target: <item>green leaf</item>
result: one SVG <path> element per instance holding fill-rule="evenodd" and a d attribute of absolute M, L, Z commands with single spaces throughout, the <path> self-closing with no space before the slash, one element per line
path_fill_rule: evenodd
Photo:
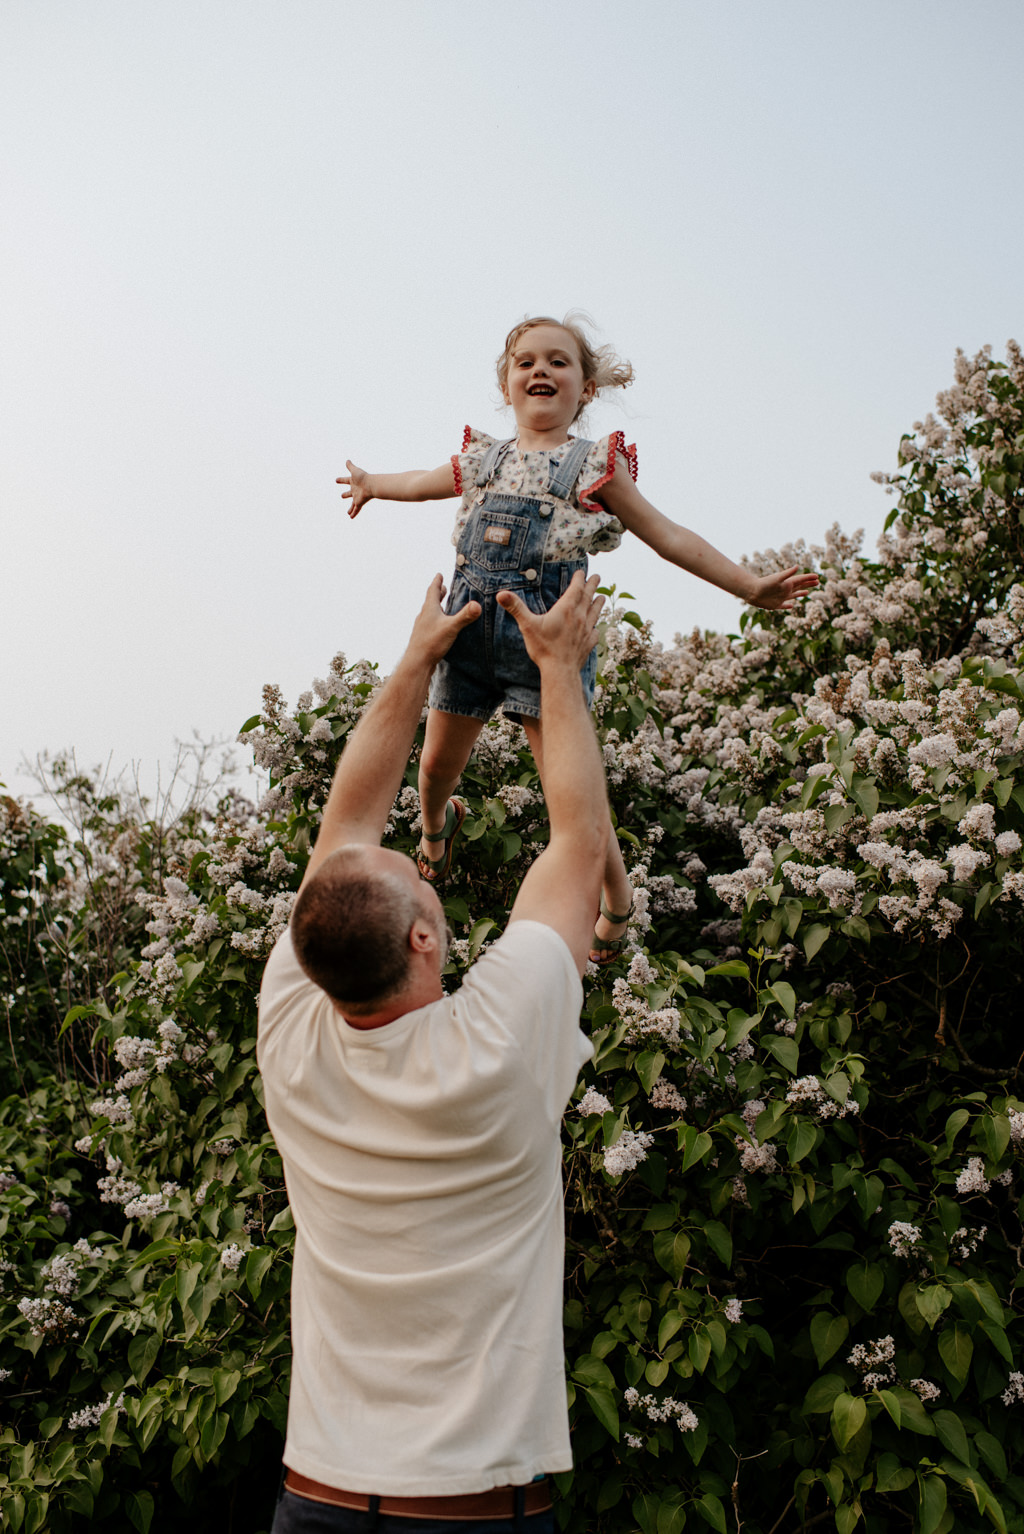
<path fill-rule="evenodd" d="M 867 1420 L 867 1409 L 865 1400 L 861 1397 L 856 1397 L 844 1393 L 837 1397 L 832 1409 L 831 1428 L 833 1439 L 841 1452 L 845 1450 Z"/>
<path fill-rule="evenodd" d="M 969 1465 L 971 1458 L 967 1435 L 961 1420 L 954 1412 L 947 1410 L 939 1410 L 932 1413 L 932 1422 L 937 1436 L 941 1444 L 965 1464 Z"/>
<path fill-rule="evenodd" d="M 252 1248 L 245 1256 L 243 1274 L 244 1281 L 253 1299 L 258 1299 L 264 1275 L 274 1260 L 275 1248 L 268 1246 Z"/>
<path fill-rule="evenodd" d="M 969 1111 L 961 1108 L 954 1111 L 948 1116 L 944 1130 L 947 1146 L 951 1145 L 959 1132 L 970 1119 Z"/>
<path fill-rule="evenodd" d="M 703 1225 L 704 1235 L 720 1260 L 727 1269 L 731 1267 L 732 1261 L 733 1245 L 731 1235 L 724 1225 L 716 1221 L 709 1221 Z"/>
<path fill-rule="evenodd" d="M 817 1414 L 830 1413 L 837 1397 L 846 1391 L 846 1383 L 840 1375 L 830 1373 L 821 1376 L 811 1384 L 806 1393 L 801 1410 L 807 1414 Z"/>
<path fill-rule="evenodd" d="M 666 1062 L 666 1057 L 661 1051 L 645 1051 L 637 1058 L 634 1068 L 639 1079 L 645 1091 L 649 1096 Z"/>
<path fill-rule="evenodd" d="M 974 1437 L 974 1444 L 980 1456 L 992 1471 L 995 1477 L 1000 1483 L 1005 1482 L 1008 1473 L 1006 1458 L 1002 1446 L 996 1438 L 987 1432 L 977 1432 Z"/>
<path fill-rule="evenodd" d="M 655 1257 L 659 1264 L 674 1278 L 681 1277 L 685 1271 L 691 1246 L 690 1238 L 685 1232 L 669 1230 L 656 1235 L 653 1243 Z"/>
<path fill-rule="evenodd" d="M 709 1492 L 701 1496 L 694 1504 L 695 1510 L 700 1513 L 708 1524 L 720 1534 L 727 1534 L 727 1525 L 725 1512 L 722 1502 L 719 1497 Z"/>
<path fill-rule="evenodd" d="M 810 961 L 816 956 L 829 937 L 831 930 L 827 924 L 815 923 L 804 932 L 802 940 L 806 958 Z"/>
<path fill-rule="evenodd" d="M 789 1073 L 795 1075 L 798 1069 L 799 1061 L 799 1050 L 795 1039 L 782 1035 L 766 1036 L 762 1041 L 765 1047 Z"/>
<path fill-rule="evenodd" d="M 818 1126 L 806 1119 L 799 1119 L 794 1121 L 787 1136 L 786 1145 L 790 1162 L 796 1164 L 816 1146 L 819 1135 Z"/>
<path fill-rule="evenodd" d="M 141 1385 L 150 1371 L 160 1350 L 162 1339 L 157 1332 L 139 1332 L 128 1347 L 128 1363 L 137 1385 Z"/>
<path fill-rule="evenodd" d="M 137 1492 L 129 1492 L 125 1499 L 125 1506 L 132 1526 L 143 1534 L 148 1534 L 154 1513 L 154 1499 L 150 1493 L 144 1490 Z"/>
<path fill-rule="evenodd" d="M 856 1302 L 867 1312 L 873 1310 L 882 1294 L 884 1286 L 884 1272 L 876 1263 L 855 1264 L 848 1269 L 846 1275 L 846 1282 L 848 1290 Z"/>
<path fill-rule="evenodd" d="M 783 1009 L 787 1018 L 791 1019 L 795 1016 L 796 1004 L 796 996 L 792 986 L 783 981 L 778 981 L 767 988 L 767 994 L 774 998 Z"/>
<path fill-rule="evenodd" d="M 952 1299 L 951 1291 L 944 1285 L 935 1284 L 918 1286 L 915 1296 L 915 1303 L 919 1312 L 929 1326 L 933 1327 L 950 1304 Z"/>
<path fill-rule="evenodd" d="M 840 803 L 828 805 L 824 810 L 823 817 L 827 831 L 832 834 L 852 819 L 855 811 L 852 805 Z"/>
<path fill-rule="evenodd" d="M 915 1471 L 901 1464 L 897 1456 L 891 1452 L 879 1456 L 876 1468 L 876 1490 L 881 1493 L 902 1491 L 915 1481 Z"/>
<path fill-rule="evenodd" d="M 951 1376 L 958 1382 L 962 1383 L 966 1380 L 973 1352 L 973 1343 L 969 1333 L 965 1327 L 957 1323 L 954 1327 L 945 1329 L 940 1335 L 938 1342 L 940 1355 Z"/>
<path fill-rule="evenodd" d="M 812 1319 L 810 1326 L 810 1337 L 819 1369 L 839 1350 L 849 1333 L 849 1322 L 844 1314 L 833 1315 L 826 1311 L 818 1310 Z"/>
<path fill-rule="evenodd" d="M 919 1495 L 919 1511 L 918 1534 L 938 1534 L 946 1513 L 947 1499 L 945 1481 L 938 1473 L 932 1473 L 918 1477 Z"/>
<path fill-rule="evenodd" d="M 620 1425 L 616 1398 L 611 1390 L 602 1386 L 584 1386 L 584 1393 L 593 1414 L 614 1440 L 618 1441 L 620 1434 Z"/>
<path fill-rule="evenodd" d="M 744 961 L 734 959 L 725 961 L 708 969 L 704 972 L 707 976 L 735 976 L 750 979 L 749 965 Z"/>
<path fill-rule="evenodd" d="M 863 815 L 869 820 L 877 813 L 879 802 L 879 793 L 874 783 L 855 777 L 851 795 Z"/>

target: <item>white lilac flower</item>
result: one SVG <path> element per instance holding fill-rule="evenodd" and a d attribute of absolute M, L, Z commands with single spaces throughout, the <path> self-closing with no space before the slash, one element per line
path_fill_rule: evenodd
<path fill-rule="evenodd" d="M 221 1251 L 220 1256 L 221 1265 L 230 1271 L 237 1271 L 245 1255 L 244 1251 L 236 1244 L 233 1243 Z"/>
<path fill-rule="evenodd" d="M 922 1231 L 915 1225 L 901 1221 L 894 1221 L 887 1231 L 890 1247 L 898 1258 L 905 1258 L 910 1256 L 913 1250 L 922 1239 Z"/>
<path fill-rule="evenodd" d="M 955 881 L 959 883 L 966 883 L 972 878 L 977 870 L 988 865 L 991 859 L 988 854 L 963 843 L 949 849 L 947 860 L 952 867 Z"/>
<path fill-rule="evenodd" d="M 167 1212 L 169 1208 L 166 1194 L 144 1194 L 140 1193 L 126 1202 L 124 1206 L 124 1214 L 126 1219 L 133 1219 L 148 1220 Z"/>
<path fill-rule="evenodd" d="M 643 1441 L 640 1437 L 628 1432 L 624 1435 L 626 1444 L 631 1448 L 638 1449 L 643 1447 Z"/>
<path fill-rule="evenodd" d="M 729 1322 L 734 1324 L 739 1322 L 742 1318 L 743 1302 L 734 1297 L 726 1301 L 725 1310 L 725 1314 L 726 1318 Z"/>
<path fill-rule="evenodd" d="M 29 1324 L 33 1335 L 44 1336 L 53 1333 L 68 1333 L 75 1338 L 79 1335 L 77 1329 L 71 1330 L 73 1324 L 79 1319 L 73 1311 L 60 1300 L 24 1297 L 18 1303 L 18 1310 Z"/>
<path fill-rule="evenodd" d="M 987 1193 L 991 1185 L 989 1180 L 984 1177 L 984 1160 L 980 1157 L 970 1157 L 967 1165 L 959 1174 L 956 1181 L 956 1191 L 960 1194 Z"/>
<path fill-rule="evenodd" d="M 44 1288 L 50 1290 L 64 1298 L 73 1298 L 79 1286 L 80 1278 L 77 1264 L 70 1255 L 55 1255 L 42 1267 L 40 1275 L 44 1280 Z"/>
<path fill-rule="evenodd" d="M 980 841 L 992 841 L 995 835 L 995 808 L 989 804 L 978 804 L 970 807 L 958 823 L 957 828 L 961 835 Z"/>
<path fill-rule="evenodd" d="M 1008 1114 L 1010 1129 L 1010 1138 L 1013 1143 L 1019 1143 L 1024 1142 L 1024 1112 L 1010 1109 Z"/>
<path fill-rule="evenodd" d="M 73 1250 L 89 1261 L 95 1261 L 103 1256 L 103 1250 L 99 1247 L 94 1247 L 90 1245 L 87 1239 L 83 1237 L 74 1243 Z"/>
<path fill-rule="evenodd" d="M 1002 1395 L 1002 1402 L 1008 1406 L 1024 1400 L 1024 1373 L 1017 1371 L 1011 1371 L 1008 1380 L 1008 1388 Z"/>
<path fill-rule="evenodd" d="M 72 1210 L 65 1200 L 55 1199 L 50 1203 L 50 1213 L 55 1216 L 68 1220 L 71 1218 Z"/>
<path fill-rule="evenodd" d="M 1010 830 L 998 834 L 995 838 L 994 845 L 997 855 L 1001 857 L 1009 856 L 1019 851 L 1022 845 L 1020 835 L 1015 831 Z"/>
<path fill-rule="evenodd" d="M 613 1110 L 609 1099 L 592 1087 L 589 1087 L 580 1101 L 578 1107 L 579 1113 L 584 1116 L 603 1114 Z"/>
<path fill-rule="evenodd" d="M 604 1169 L 609 1176 L 616 1178 L 633 1169 L 646 1159 L 648 1147 L 654 1143 L 654 1135 L 648 1132 L 624 1129 L 618 1141 L 605 1149 L 603 1160 Z"/>
<path fill-rule="evenodd" d="M 11 1172 L 4 1171 L 0 1171 L 0 1193 L 6 1192 L 20 1181 L 18 1175 Z"/>
<path fill-rule="evenodd" d="M 861 1370 L 863 1375 L 862 1383 L 866 1391 L 882 1388 L 896 1380 L 896 1372 L 894 1363 L 895 1345 L 893 1337 L 888 1335 L 865 1344 L 856 1344 L 847 1357 L 847 1363 Z"/>
<path fill-rule="evenodd" d="M 932 1382 L 921 1378 L 917 1378 L 910 1381 L 910 1386 L 918 1395 L 922 1402 L 928 1403 L 937 1399 L 941 1393 L 940 1388 Z"/>
<path fill-rule="evenodd" d="M 661 1078 L 655 1083 L 650 1096 L 651 1105 L 655 1107 L 679 1113 L 685 1112 L 687 1105 L 687 1101 L 679 1092 L 675 1085 Z"/>
<path fill-rule="evenodd" d="M 124 1408 L 124 1391 L 119 1395 L 115 1402 L 112 1391 L 105 1400 L 91 1407 L 83 1408 L 76 1412 L 68 1419 L 67 1426 L 69 1430 L 74 1431 L 83 1428 L 98 1427 L 105 1412 L 112 1407 L 119 1414 Z"/>

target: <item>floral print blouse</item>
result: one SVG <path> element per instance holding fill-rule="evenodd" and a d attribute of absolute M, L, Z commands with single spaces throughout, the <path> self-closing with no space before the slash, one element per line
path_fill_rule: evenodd
<path fill-rule="evenodd" d="M 622 431 L 617 431 L 596 441 L 587 455 L 570 501 L 555 500 L 545 551 L 546 560 L 578 560 L 590 553 L 606 552 L 619 547 L 624 529 L 621 523 L 592 497 L 614 474 L 616 456 L 623 457 L 635 482 L 637 474 L 636 445 L 626 446 Z M 549 468 L 563 457 L 573 439 L 549 451 L 521 452 L 517 444 L 501 460 L 487 488 L 497 493 L 542 498 L 547 492 Z M 466 426 L 461 453 L 452 456 L 456 490 L 462 497 L 451 542 L 457 543 L 475 505 L 483 500 L 484 490 L 477 490 L 477 476 L 487 449 L 499 440 Z"/>

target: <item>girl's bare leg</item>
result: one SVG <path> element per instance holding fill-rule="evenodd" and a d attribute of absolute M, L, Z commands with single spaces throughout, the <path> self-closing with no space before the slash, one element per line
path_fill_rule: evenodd
<path fill-rule="evenodd" d="M 484 724 L 483 720 L 430 709 L 427 716 L 425 739 L 419 766 L 419 791 L 423 831 L 438 834 L 444 829 L 448 801 L 458 782 L 469 758 L 474 744 Z M 421 853 L 426 858 L 437 858 L 439 842 L 421 842 Z"/>
<path fill-rule="evenodd" d="M 606 908 L 616 914 L 624 914 L 630 910 L 633 894 L 618 840 L 614 828 L 609 819 L 608 830 L 608 844 L 602 886 L 602 896 Z M 540 721 L 523 716 L 523 724 L 538 770 L 542 773 L 542 734 Z M 595 937 L 610 942 L 623 936 L 627 927 L 627 922 L 611 923 L 602 915 L 598 915 L 595 928 Z M 591 951 L 590 959 L 599 959 L 609 952 L 598 945 Z"/>

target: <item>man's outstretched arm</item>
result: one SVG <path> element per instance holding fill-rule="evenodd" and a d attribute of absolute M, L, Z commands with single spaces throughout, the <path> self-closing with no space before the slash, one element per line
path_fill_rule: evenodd
<path fill-rule="evenodd" d="M 599 576 L 586 581 L 578 573 L 558 603 L 540 618 L 512 593 L 500 593 L 498 600 L 518 622 L 528 651 L 541 673 L 542 756 L 541 777 L 550 820 L 550 843 L 528 872 L 514 904 L 510 920 L 532 919 L 553 927 L 568 944 L 582 976 L 592 944 L 609 833 L 609 813 L 603 765 L 592 721 L 583 696 L 580 669 L 595 641 L 596 624 L 605 599 L 594 596 Z"/>
<path fill-rule="evenodd" d="M 445 614 L 440 606 L 446 590 L 439 574 L 431 584 L 402 658 L 362 717 L 345 748 L 334 777 L 316 840 L 303 880 L 304 885 L 330 854 L 349 844 L 379 845 L 406 768 L 434 667 L 450 647 L 459 631 L 480 616 L 480 605 L 471 602 L 453 617 Z"/>

